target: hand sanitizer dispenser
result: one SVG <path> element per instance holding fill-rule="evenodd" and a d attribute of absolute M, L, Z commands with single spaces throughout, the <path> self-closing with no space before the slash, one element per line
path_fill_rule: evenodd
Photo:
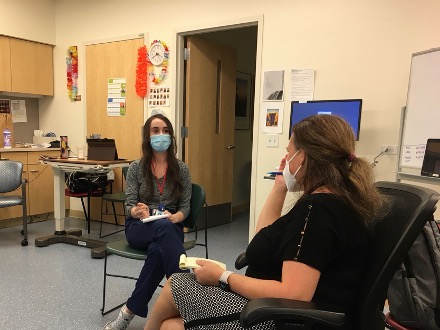
<path fill-rule="evenodd" d="M 5 128 L 3 132 L 4 136 L 4 148 L 12 148 L 12 135 L 11 131 L 7 128 Z"/>

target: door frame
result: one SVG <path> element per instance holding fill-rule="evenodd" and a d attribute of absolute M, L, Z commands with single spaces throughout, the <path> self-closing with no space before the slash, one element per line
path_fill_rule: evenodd
<path fill-rule="evenodd" d="M 182 126 L 184 122 L 184 81 L 185 77 L 184 72 L 184 40 L 186 36 L 195 35 L 211 32 L 236 29 L 251 26 L 257 26 L 257 45 L 255 75 L 255 100 L 254 104 L 253 129 L 252 164 L 249 227 L 249 242 L 255 234 L 256 219 L 255 212 L 256 199 L 255 186 L 256 188 L 257 158 L 259 127 L 260 101 L 262 66 L 263 25 L 264 21 L 264 15 L 256 16 L 219 22 L 208 23 L 197 26 L 182 28 L 176 30 L 176 73 L 175 124 L 176 130 Z M 182 157 L 182 137 L 177 133 L 178 157 Z"/>

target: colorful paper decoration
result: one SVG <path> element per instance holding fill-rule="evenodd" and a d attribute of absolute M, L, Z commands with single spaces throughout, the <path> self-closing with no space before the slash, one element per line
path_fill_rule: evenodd
<path fill-rule="evenodd" d="M 141 97 L 145 97 L 147 93 L 147 53 L 146 46 L 144 45 L 138 49 L 138 56 L 136 70 L 136 79 L 135 86 L 137 95 Z"/>
<path fill-rule="evenodd" d="M 66 66 L 67 64 L 67 84 L 68 96 L 71 101 L 75 101 L 78 94 L 78 88 L 77 84 L 78 76 L 78 55 L 77 46 L 70 46 L 67 51 Z"/>

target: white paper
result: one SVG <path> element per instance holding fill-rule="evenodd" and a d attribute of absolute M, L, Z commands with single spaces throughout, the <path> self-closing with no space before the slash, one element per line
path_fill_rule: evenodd
<path fill-rule="evenodd" d="M 124 116 L 126 113 L 126 78 L 109 78 L 108 81 L 108 90 L 107 113 L 108 116 Z"/>
<path fill-rule="evenodd" d="M 171 215 L 167 213 L 165 214 L 163 214 L 150 216 L 146 218 L 141 219 L 142 222 L 145 223 L 153 221 L 164 218 L 167 218 Z"/>
<path fill-rule="evenodd" d="M 409 167 L 421 168 L 423 163 L 426 148 L 426 144 L 421 144 L 417 145 L 404 145 L 402 149 L 401 160 L 402 166 Z"/>
<path fill-rule="evenodd" d="M 11 100 L 11 106 L 12 122 L 14 123 L 23 122 L 27 122 L 27 116 L 26 109 L 25 100 Z"/>
<path fill-rule="evenodd" d="M 314 69 L 292 69 L 291 72 L 292 85 L 291 92 L 291 101 L 297 101 L 304 102 L 308 101 L 313 100 L 314 94 Z"/>
<path fill-rule="evenodd" d="M 284 92 L 283 88 L 284 82 L 284 69 L 279 71 L 268 71 L 264 72 L 263 98 L 263 101 L 282 101 Z"/>
<path fill-rule="evenodd" d="M 260 115 L 261 120 L 260 124 L 263 132 L 268 133 L 273 133 L 282 134 L 283 119 L 284 107 L 284 102 L 264 102 L 261 108 L 261 117 Z"/>

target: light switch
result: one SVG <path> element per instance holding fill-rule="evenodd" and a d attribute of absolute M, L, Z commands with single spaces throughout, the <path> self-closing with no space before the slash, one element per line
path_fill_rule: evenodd
<path fill-rule="evenodd" d="M 266 135 L 266 146 L 269 147 L 278 147 L 279 143 L 278 135 Z"/>

